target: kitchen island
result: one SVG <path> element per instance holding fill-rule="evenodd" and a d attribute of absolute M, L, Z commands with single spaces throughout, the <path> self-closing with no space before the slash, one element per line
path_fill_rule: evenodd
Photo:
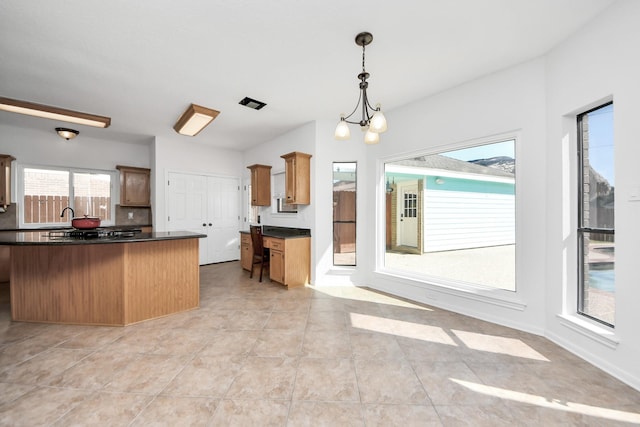
<path fill-rule="evenodd" d="M 86 239 L 52 237 L 52 233 L 46 231 L 8 232 L 0 232 L 0 245 L 10 246 L 10 293 L 12 320 L 17 321 L 123 326 L 199 307 L 199 282 L 198 239 L 206 235 L 188 232 L 161 232 L 137 233 L 133 236 Z"/>

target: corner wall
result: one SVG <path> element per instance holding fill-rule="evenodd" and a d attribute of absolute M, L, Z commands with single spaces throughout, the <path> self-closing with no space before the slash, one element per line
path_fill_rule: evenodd
<path fill-rule="evenodd" d="M 372 287 L 425 303 L 542 335 L 545 328 L 545 303 L 544 275 L 546 258 L 543 234 L 547 228 L 544 205 L 545 193 L 545 59 L 537 59 L 482 78 L 387 113 L 389 128 L 379 145 L 367 149 L 367 212 L 382 214 L 384 208 L 382 175 L 385 161 L 416 154 L 432 153 L 445 147 L 470 141 L 489 142 L 498 135 L 516 135 L 516 237 L 517 241 L 516 280 L 516 293 L 505 291 L 462 290 L 400 277 L 384 271 L 384 224 L 375 224 L 374 214 L 368 215 L 366 238 L 367 281 Z"/>
<path fill-rule="evenodd" d="M 547 191 L 546 198 L 548 230 L 546 234 L 547 273 L 544 281 L 547 289 L 546 333 L 551 339 L 640 390 L 640 335 L 637 330 L 640 323 L 640 289 L 637 276 L 640 208 L 640 201 L 630 201 L 631 193 L 640 188 L 638 171 L 640 123 L 638 101 L 640 97 L 640 57 L 638 53 L 640 3 L 622 0 L 615 3 L 547 56 Z M 575 315 L 577 273 L 576 236 L 577 220 L 576 115 L 611 99 L 614 103 L 616 265 L 616 317 L 614 330 L 581 319 Z"/>

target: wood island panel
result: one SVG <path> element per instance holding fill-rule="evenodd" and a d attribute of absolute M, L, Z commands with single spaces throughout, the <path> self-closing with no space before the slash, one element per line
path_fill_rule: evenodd
<path fill-rule="evenodd" d="M 18 321 L 103 325 L 125 325 L 199 307 L 198 239 L 193 239 L 86 245 L 28 245 L 11 247 L 11 271 L 10 292 L 12 319 Z"/>
<path fill-rule="evenodd" d="M 155 242 L 133 243 L 125 245 L 125 324 L 135 323 L 146 319 L 159 317 L 178 312 L 189 310 L 199 306 L 199 286 L 188 286 L 193 283 L 199 283 L 198 246 L 198 239 L 175 240 L 169 245 L 164 242 Z"/>
<path fill-rule="evenodd" d="M 81 245 L 60 247 L 40 246 L 17 246 L 11 248 L 11 303 L 12 319 L 41 322 L 122 325 L 123 302 L 122 283 L 123 271 L 121 258 L 123 244 L 110 245 Z"/>

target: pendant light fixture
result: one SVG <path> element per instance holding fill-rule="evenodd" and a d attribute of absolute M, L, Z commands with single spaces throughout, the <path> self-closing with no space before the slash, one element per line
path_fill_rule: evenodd
<path fill-rule="evenodd" d="M 365 132 L 364 141 L 367 144 L 377 144 L 380 139 L 379 134 L 387 130 L 387 124 L 386 119 L 381 110 L 380 104 L 377 104 L 375 108 L 370 105 L 367 93 L 368 84 L 367 80 L 370 75 L 365 69 L 365 46 L 369 45 L 373 39 L 372 33 L 367 32 L 363 32 L 356 35 L 355 42 L 358 46 L 362 46 L 362 72 L 357 76 L 360 81 L 359 86 L 360 91 L 358 101 L 354 109 L 350 114 L 346 116 L 342 114 L 335 131 L 335 139 L 342 140 L 346 140 L 350 138 L 350 132 L 348 124 L 359 124 L 363 132 Z M 361 114 L 360 121 L 353 121 L 349 120 L 360 108 Z"/>

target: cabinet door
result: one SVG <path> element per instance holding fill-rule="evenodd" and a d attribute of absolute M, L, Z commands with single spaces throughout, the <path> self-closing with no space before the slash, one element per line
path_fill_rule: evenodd
<path fill-rule="evenodd" d="M 284 253 L 280 251 L 274 250 L 273 247 L 270 251 L 270 264 L 269 268 L 270 274 L 270 279 L 280 283 L 285 284 L 284 271 L 285 273 L 284 258 Z"/>
<path fill-rule="evenodd" d="M 11 203 L 11 163 L 15 158 L 11 156 L 5 155 L 0 155 L 0 206 L 5 207 Z"/>
<path fill-rule="evenodd" d="M 242 268 L 249 271 L 251 270 L 252 258 L 252 248 L 250 245 L 246 244 L 242 244 L 241 247 L 241 264 Z"/>
<path fill-rule="evenodd" d="M 290 204 L 299 204 L 306 205 L 310 204 L 310 161 L 311 155 L 305 153 L 295 152 L 280 156 L 285 160 L 285 180 L 286 184 L 285 186 L 286 202 Z"/>
<path fill-rule="evenodd" d="M 271 176 L 271 166 L 255 164 L 257 165 L 247 166 L 251 171 L 251 206 L 270 206 L 271 202 L 271 190 L 270 186 Z"/>
<path fill-rule="evenodd" d="M 120 206 L 150 206 L 150 170 L 139 168 L 117 167 L 120 171 L 121 194 L 120 201 Z"/>
<path fill-rule="evenodd" d="M 252 247 L 250 235 L 245 233 L 241 233 L 241 252 L 240 256 L 241 262 L 241 267 L 246 270 L 250 270 L 252 261 Z"/>

